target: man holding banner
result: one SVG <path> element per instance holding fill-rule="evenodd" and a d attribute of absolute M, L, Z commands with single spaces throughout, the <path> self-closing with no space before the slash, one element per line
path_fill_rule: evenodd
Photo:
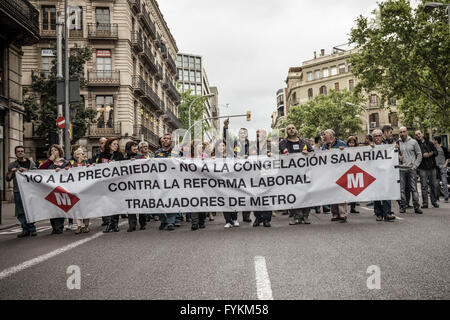
<path fill-rule="evenodd" d="M 281 154 L 287 155 L 291 153 L 301 153 L 306 155 L 310 152 L 313 152 L 313 149 L 307 141 L 298 137 L 298 133 L 295 126 L 291 124 L 286 127 L 287 138 L 286 138 L 281 141 L 279 146 Z M 306 224 L 310 224 L 309 217 L 310 208 L 308 207 L 306 208 L 301 208 L 291 209 L 293 217 L 293 221 L 288 224 L 295 225 L 303 223 Z"/>

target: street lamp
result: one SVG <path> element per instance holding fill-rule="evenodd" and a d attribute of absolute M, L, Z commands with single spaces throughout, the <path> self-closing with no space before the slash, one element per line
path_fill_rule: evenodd
<path fill-rule="evenodd" d="M 440 7 L 445 6 L 447 7 L 446 11 L 448 16 L 449 24 L 449 29 L 450 27 L 450 4 L 445 4 L 438 2 L 429 2 L 425 4 L 424 8 L 425 12 L 430 12 L 436 8 Z"/>
<path fill-rule="evenodd" d="M 345 104 L 350 106 L 354 106 L 363 108 L 366 112 L 367 118 L 366 117 L 367 130 L 367 134 L 370 134 L 369 119 L 369 114 L 367 109 L 368 108 L 363 106 L 352 104 L 354 103 L 346 102 Z"/>
<path fill-rule="evenodd" d="M 196 99 L 195 97 L 191 103 L 190 103 L 188 112 L 189 122 L 189 129 L 191 126 L 191 108 L 195 101 L 201 98 L 207 98 L 215 96 L 216 95 L 212 93 L 207 95 L 201 96 L 197 96 Z"/>

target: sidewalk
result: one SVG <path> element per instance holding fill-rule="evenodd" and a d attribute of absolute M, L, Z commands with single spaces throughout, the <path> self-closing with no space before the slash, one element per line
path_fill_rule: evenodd
<path fill-rule="evenodd" d="M 10 202 L 3 201 L 2 203 L 1 201 L 2 209 L 2 214 L 1 212 L 2 217 L 0 226 L 0 230 L 8 229 L 13 227 L 20 226 L 20 224 L 18 220 L 15 216 L 15 204 Z"/>

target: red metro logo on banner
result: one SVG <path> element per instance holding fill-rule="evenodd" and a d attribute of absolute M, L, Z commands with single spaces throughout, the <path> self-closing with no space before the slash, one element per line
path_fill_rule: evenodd
<path fill-rule="evenodd" d="M 377 179 L 372 176 L 358 167 L 355 165 L 345 173 L 340 179 L 336 181 L 337 184 L 355 196 L 357 196 L 373 183 Z"/>
<path fill-rule="evenodd" d="M 71 209 L 80 199 L 74 195 L 73 195 L 69 193 L 61 187 L 56 187 L 45 199 L 50 202 L 52 203 L 61 209 L 66 213 L 71 210 Z"/>

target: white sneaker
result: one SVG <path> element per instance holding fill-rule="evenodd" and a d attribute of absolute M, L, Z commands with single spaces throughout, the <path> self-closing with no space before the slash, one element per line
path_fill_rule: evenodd
<path fill-rule="evenodd" d="M 239 227 L 239 223 L 236 219 L 234 222 L 233 220 L 233 226 L 235 227 Z"/>
<path fill-rule="evenodd" d="M 75 229 L 73 228 L 73 224 L 68 224 L 68 226 L 66 228 L 67 232 L 68 231 Z"/>
<path fill-rule="evenodd" d="M 232 225 L 230 223 L 226 223 L 226 225 L 224 227 L 225 229 L 232 228 Z"/>

